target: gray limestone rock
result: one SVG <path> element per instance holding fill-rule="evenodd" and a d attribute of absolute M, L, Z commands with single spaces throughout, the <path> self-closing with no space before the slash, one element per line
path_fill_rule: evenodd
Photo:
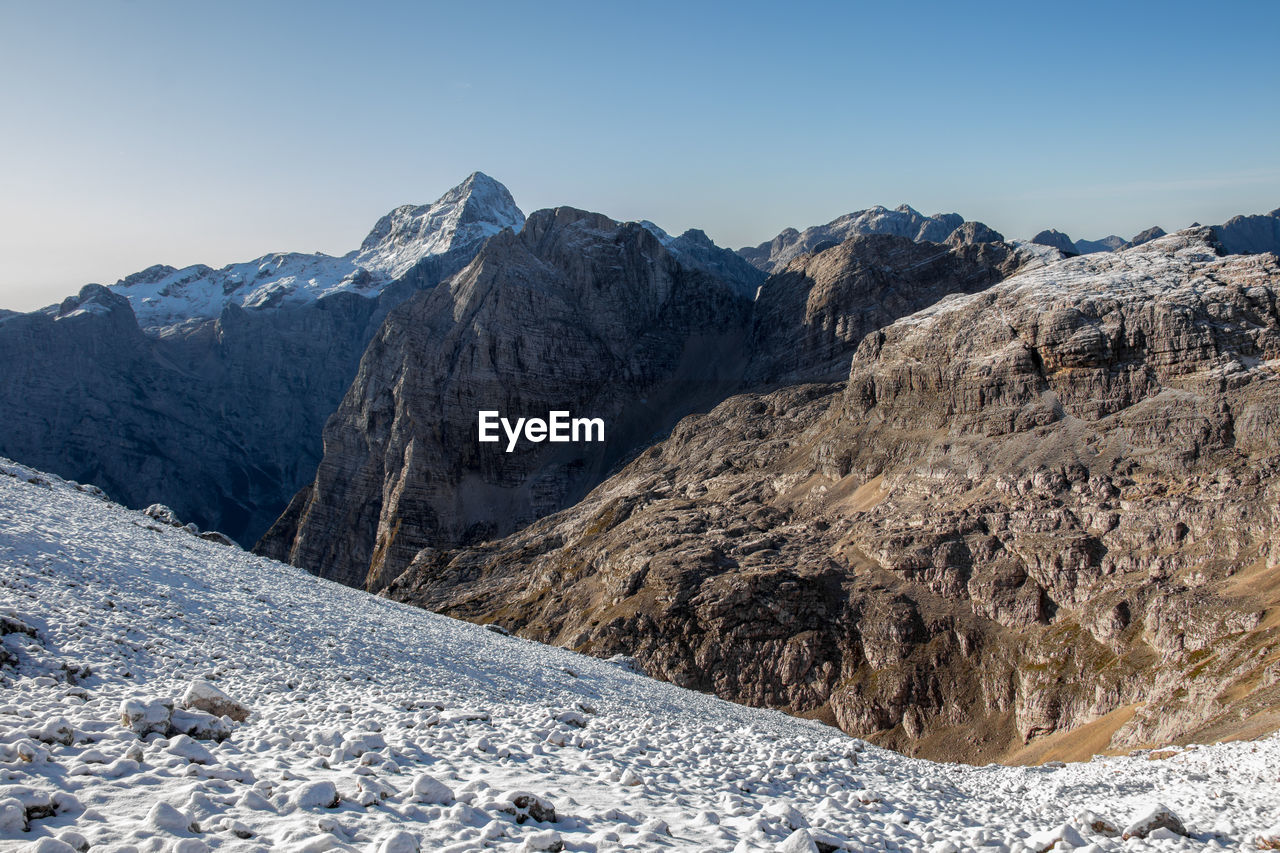
<path fill-rule="evenodd" d="M 858 235 L 824 251 L 798 257 L 769 278 L 762 287 L 754 309 L 751 360 L 746 377 L 752 383 L 822 381 L 836 381 L 846 376 L 853 352 L 866 334 L 954 293 L 965 293 L 987 288 L 1030 260 L 1005 243 L 983 241 L 942 245 L 886 235 Z"/>
<path fill-rule="evenodd" d="M 1280 269 L 1274 256 L 1222 256 L 1208 229 L 1191 229 L 1118 254 L 1091 254 L 1024 271 L 977 293 L 952 296 L 865 337 L 843 382 L 732 396 L 707 414 L 692 415 L 578 503 L 503 539 L 420 551 L 383 594 L 464 618 L 488 622 L 498 613 L 517 634 L 600 655 L 634 655 L 651 675 L 738 701 L 817 716 L 855 734 L 917 754 L 979 761 L 1016 755 L 1024 745 L 1116 712 L 1107 735 L 1114 747 L 1228 733 L 1271 700 L 1264 615 L 1280 566 L 1280 386 L 1273 368 L 1280 356 Z"/>

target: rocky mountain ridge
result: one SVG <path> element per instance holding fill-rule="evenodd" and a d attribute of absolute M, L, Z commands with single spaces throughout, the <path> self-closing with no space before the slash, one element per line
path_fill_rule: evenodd
<path fill-rule="evenodd" d="M 1226 256 L 1209 229 L 1193 229 L 1118 253 L 1087 255 L 1024 271 L 976 293 L 948 297 L 863 339 L 844 382 L 731 397 L 708 414 L 692 416 L 578 504 L 510 536 L 464 548 L 422 550 L 384 595 L 598 655 L 633 654 L 655 675 L 732 699 L 824 718 L 853 733 L 917 754 L 981 761 L 1046 750 L 1126 748 L 1157 740 L 1214 738 L 1276 729 L 1280 699 L 1280 514 L 1280 420 L 1280 263 L 1275 256 Z"/>
<path fill-rule="evenodd" d="M 866 334 L 952 294 L 979 291 L 1017 270 L 1045 262 L 1044 258 L 999 241 L 961 240 L 945 245 L 882 234 L 856 235 L 835 246 L 795 258 L 772 274 L 762 286 L 753 311 L 750 363 L 745 377 L 748 385 L 842 380 L 846 375 L 853 352 Z M 969 236 L 988 236 L 974 228 Z M 982 229 L 981 223 L 964 223 Z"/>
<path fill-rule="evenodd" d="M 767 272 L 776 272 L 801 255 L 822 251 L 857 235 L 884 234 L 907 238 L 917 242 L 945 243 L 966 223 L 963 217 L 954 213 L 925 216 L 904 203 L 893 210 L 879 206 L 846 214 L 823 225 L 809 227 L 802 231 L 787 227 L 771 241 L 756 246 L 739 249 L 738 253 L 755 266 Z M 991 242 L 1004 240 L 1003 236 L 981 223 L 974 223 L 970 230 L 977 229 L 978 236 L 968 238 Z"/>
<path fill-rule="evenodd" d="M 356 382 L 325 430 L 325 456 L 316 477 L 256 548 L 259 552 L 349 584 L 376 590 L 401 573 L 423 547 L 442 549 L 504 535 L 579 500 L 618 464 L 667 433 L 681 416 L 708 409 L 744 387 L 826 379 L 846 374 L 856 345 L 866 333 L 952 293 L 982 289 L 1016 269 L 1045 262 L 1045 255 L 1000 243 L 956 241 L 950 246 L 884 234 L 859 235 L 834 248 L 798 258 L 755 290 L 760 273 L 695 231 L 674 239 L 650 223 L 619 223 L 597 214 L 563 208 L 532 214 L 524 232 L 492 239 L 472 264 L 436 291 L 416 298 L 392 314 L 364 358 Z M 611 449 L 541 445 L 511 453 L 476 443 L 477 413 L 481 409 L 541 417 L 554 408 L 607 421 Z"/>
<path fill-rule="evenodd" d="M 740 380 L 751 306 L 750 288 L 712 274 L 669 248 L 648 228 L 568 207 L 532 213 L 519 235 L 508 231 L 490 240 L 467 268 L 433 292 L 420 294 L 392 312 L 365 354 L 350 391 L 325 429 L 325 454 L 313 484 L 302 490 L 257 550 L 349 584 L 377 588 L 422 549 L 504 534 L 579 499 L 627 454 L 647 445 L 683 415 L 721 400 Z M 508 417 L 546 416 L 553 409 L 606 420 L 607 442 L 597 445 L 525 444 L 515 452 L 476 442 L 478 410 L 496 410 Z"/>
<path fill-rule="evenodd" d="M 160 264 L 126 277 L 111 287 L 129 299 L 140 326 L 154 334 L 168 327 L 197 324 L 218 318 L 229 305 L 252 311 L 309 303 L 342 292 L 376 299 L 388 286 L 415 273 L 418 279 L 438 281 L 466 265 L 484 240 L 505 228 L 519 230 L 525 218 L 505 187 L 480 171 L 474 173 L 431 205 L 402 205 L 378 220 L 360 248 L 338 258 L 324 254 L 276 253 L 216 270 L 201 264 L 178 269 Z"/>
<path fill-rule="evenodd" d="M 1225 223 L 1213 227 L 1214 237 L 1226 252 L 1236 254 L 1280 253 L 1280 208 L 1266 214 L 1234 216 Z M 1086 254 L 1111 251 L 1121 251 L 1166 236 L 1167 232 L 1158 226 L 1154 226 L 1139 233 L 1129 240 L 1113 235 L 1094 241 L 1080 239 L 1073 241 L 1065 234 L 1054 229 L 1042 231 L 1032 238 L 1031 242 L 1055 248 L 1066 254 Z M 1201 227 L 1196 223 L 1190 227 Z"/>
<path fill-rule="evenodd" d="M 980 761 L 1077 747 L 1080 730 L 1099 748 L 1275 729 L 1276 450 L 1276 256 L 1236 256 L 1271 246 L 1278 212 L 1166 236 L 1152 228 L 1117 251 L 1067 259 L 1077 244 L 1053 231 L 1055 246 L 1007 243 L 982 223 L 875 207 L 737 255 L 693 229 L 675 238 L 650 222 L 625 223 L 567 207 L 523 216 L 496 182 L 478 173 L 433 205 L 401 207 L 378 222 L 360 250 L 341 259 L 292 256 L 223 271 L 153 269 L 109 289 L 94 284 L 44 312 L 0 314 L 0 400 L 14 416 L 0 432 L 0 451 L 104 488 L 136 506 L 163 500 L 203 527 L 220 527 L 246 543 L 271 524 L 257 549 L 347 584 L 595 653 L 636 655 L 658 676 L 741 701 L 810 715 L 913 753 Z M 476 413 L 484 407 L 515 419 L 561 410 L 605 420 L 608 440 L 598 445 L 525 442 L 512 449 L 476 443 Z"/>

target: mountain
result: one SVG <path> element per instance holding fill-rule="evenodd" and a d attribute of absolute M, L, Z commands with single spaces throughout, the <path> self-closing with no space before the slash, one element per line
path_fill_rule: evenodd
<path fill-rule="evenodd" d="M 1125 247 L 1142 245 L 1155 239 L 1166 236 L 1166 232 L 1160 226 L 1154 226 L 1139 233 L 1127 243 Z"/>
<path fill-rule="evenodd" d="M 353 379 L 362 352 L 391 308 L 466 265 L 489 236 L 523 224 L 523 216 L 503 186 L 477 172 L 432 205 L 401 207 L 379 221 L 360 249 L 340 258 L 318 255 L 277 254 L 220 269 L 153 267 L 107 288 L 91 284 L 56 307 L 0 317 L 0 354 L 7 368 L 0 376 L 0 453 L 100 487 L 129 506 L 166 503 L 201 527 L 221 529 L 243 544 L 251 544 L 267 530 L 299 488 L 312 478 L 321 454 L 321 430 Z"/>
<path fill-rule="evenodd" d="M 1029 242 L 1054 248 L 1058 250 L 1067 256 L 1078 254 L 1075 245 L 1068 235 L 1055 229 L 1047 229 L 1036 234 Z"/>
<path fill-rule="evenodd" d="M 215 270 L 201 264 L 179 269 L 160 264 L 120 280 L 112 288 L 128 298 L 141 327 L 149 331 L 217 319 L 228 306 L 257 310 L 311 304 L 327 296 L 346 292 L 369 298 L 378 296 L 388 285 L 413 273 L 420 279 L 436 282 L 466 265 L 484 240 L 507 227 L 518 231 L 525 219 L 506 188 L 490 177 L 478 171 L 430 205 L 403 205 L 378 220 L 360 248 L 339 258 L 322 254 L 278 253 Z"/>
<path fill-rule="evenodd" d="M 1042 262 L 1040 255 L 1000 243 L 942 245 L 887 235 L 857 236 L 821 253 L 801 257 L 757 287 L 759 273 L 695 232 L 673 239 L 650 223 L 619 223 L 597 214 L 562 208 L 533 213 L 520 235 L 506 233 L 489 241 L 470 266 L 435 291 L 418 296 L 392 313 L 363 358 L 355 383 L 325 429 L 325 455 L 312 485 L 303 489 L 256 548 L 259 553 L 310 569 L 322 576 L 376 591 L 397 577 L 424 548 L 447 549 L 505 535 L 580 500 L 620 464 L 661 438 L 687 413 L 705 411 L 745 387 L 846 375 L 858 341 L 865 333 L 953 292 L 968 292 L 990 285 L 1021 266 Z M 478 412 L 499 411 L 510 418 L 544 417 L 555 409 L 609 424 L 604 444 L 522 444 L 514 449 L 477 442 Z"/>
<path fill-rule="evenodd" d="M 734 286 L 744 297 L 754 299 L 758 288 L 766 278 L 766 273 L 754 266 L 736 252 L 717 246 L 701 229 L 690 229 L 677 237 L 673 237 L 655 224 L 647 220 L 638 223 L 657 238 L 682 264 L 703 270 Z"/>
<path fill-rule="evenodd" d="M 577 501 L 615 465 L 665 432 L 684 414 L 718 403 L 741 379 L 753 288 L 709 272 L 678 247 L 670 250 L 650 228 L 567 207 L 533 213 L 519 234 L 508 231 L 490 240 L 471 264 L 442 287 L 415 297 L 391 313 L 364 356 L 355 380 L 324 432 L 325 456 L 314 478 L 258 546 L 259 551 L 353 585 L 376 588 L 396 575 L 419 550 L 504 535 L 533 520 Z M 542 417 L 556 410 L 608 423 L 608 434 L 603 442 L 562 444 L 523 442 L 511 453 L 504 443 L 478 443 L 478 411 L 493 410 L 510 419 Z"/>
<path fill-rule="evenodd" d="M 1080 239 L 1074 241 L 1074 254 L 1087 254 L 1101 252 L 1117 251 L 1127 246 L 1128 242 L 1123 238 L 1113 234 L 1095 241 Z"/>
<path fill-rule="evenodd" d="M 503 539 L 450 549 L 423 549 L 383 594 L 439 612 L 502 625 L 518 634 L 601 656 L 632 654 L 653 675 L 734 700 L 815 717 L 908 753 L 972 761 L 1079 755 L 1169 741 L 1194 742 L 1259 734 L 1280 727 L 1274 644 L 1280 550 L 1280 380 L 1280 267 L 1275 256 L 1225 256 L 1207 228 L 1161 238 L 1120 254 L 1093 254 L 1030 268 L 975 293 L 952 295 L 863 338 L 845 380 L 731 397 L 706 415 L 694 415 L 577 504 Z"/>
<path fill-rule="evenodd" d="M 1237 216 L 1214 228 L 1214 233 L 1228 251 L 1235 253 L 1244 253 L 1253 254 L 1267 252 L 1280 254 L 1280 207 L 1265 215 Z"/>
<path fill-rule="evenodd" d="M 905 204 L 893 210 L 878 206 L 844 215 L 824 225 L 810 227 L 801 232 L 793 228 L 787 228 L 771 241 L 738 250 L 740 255 L 755 266 L 767 272 L 776 272 L 801 255 L 821 251 L 856 235 L 883 234 L 908 238 L 915 241 L 944 242 L 966 221 L 960 215 L 952 213 L 926 217 Z M 984 237 L 997 241 L 1004 237 L 977 222 Z"/>
<path fill-rule="evenodd" d="M 1126 240 L 1114 234 L 1096 241 L 1076 240 L 1074 244 L 1076 254 L 1087 254 L 1100 252 L 1119 251 L 1146 243 L 1167 235 L 1166 232 L 1158 226 L 1154 226 L 1141 232 L 1130 240 Z"/>
<path fill-rule="evenodd" d="M 1041 261 L 1038 257 L 1002 242 L 961 241 L 952 246 L 881 234 L 856 235 L 833 247 L 793 259 L 767 279 L 754 306 L 751 356 L 746 378 L 749 384 L 837 381 L 846 376 L 853 353 L 865 335 L 952 293 L 964 293 L 984 289 L 1021 267 Z"/>
<path fill-rule="evenodd" d="M 973 767 L 918 761 L 868 745 L 821 724 L 735 705 L 633 673 L 628 667 L 499 634 L 339 586 L 111 504 L 84 488 L 0 459 L 0 556 L 7 582 L 0 586 L 0 763 L 0 846 L 7 850 L 160 849 L 601 851 L 611 849 L 841 851 L 990 849 L 992 839 L 1009 849 L 1061 849 L 1076 839 L 1119 849 L 1111 835 L 1128 830 L 1165 850 L 1246 849 L 1280 839 L 1273 806 L 1280 739 L 1143 753 L 1064 766 Z"/>

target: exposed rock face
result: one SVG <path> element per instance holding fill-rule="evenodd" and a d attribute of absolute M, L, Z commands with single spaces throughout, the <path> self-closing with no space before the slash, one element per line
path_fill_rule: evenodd
<path fill-rule="evenodd" d="M 301 486 L 311 479 L 321 456 L 321 430 L 353 378 L 361 354 L 390 308 L 466 265 L 489 234 L 524 218 L 501 185 L 477 173 L 432 205 L 402 208 L 380 221 L 360 251 L 344 257 L 277 255 L 222 269 L 154 267 L 109 288 L 91 284 L 55 308 L 0 317 L 0 408 L 0 453 L 65 477 L 98 485 L 117 500 L 137 508 L 161 501 L 201 528 L 220 530 L 248 546 L 265 532 Z"/>
<path fill-rule="evenodd" d="M 0 403 L 8 413 L 0 430 L 0 452 L 76 480 L 97 485 L 122 502 L 141 507 L 158 501 L 173 507 L 180 517 L 249 543 L 270 525 L 299 483 L 306 481 L 319 459 L 319 431 L 354 373 L 359 354 L 376 321 L 377 302 L 349 294 L 327 297 L 311 306 L 283 308 L 267 317 L 230 306 L 217 321 L 162 338 L 142 334 L 125 297 L 93 284 L 52 312 L 35 312 L 0 320 L 0 354 L 8 368 L 0 378 Z"/>
<path fill-rule="evenodd" d="M 325 431 L 325 457 L 314 480 L 260 544 L 258 549 L 346 583 L 376 589 L 400 572 L 423 547 L 444 547 L 502 535 L 579 499 L 625 456 L 668 430 L 682 415 L 715 404 L 738 385 L 743 367 L 751 304 L 741 286 L 684 263 L 644 226 L 567 208 L 534 213 L 519 236 L 508 231 L 492 239 L 472 264 L 441 288 L 419 295 L 392 313 L 366 353 L 352 387 Z M 496 410 L 509 419 L 546 416 L 552 409 L 604 420 L 609 430 L 604 443 L 535 444 L 523 441 L 514 449 L 477 442 L 477 411 Z"/>
<path fill-rule="evenodd" d="M 966 222 L 961 215 L 950 213 L 926 217 L 905 204 L 893 210 L 879 206 L 844 215 L 824 225 L 810 227 L 801 232 L 793 228 L 787 228 L 771 241 L 758 246 L 739 249 L 738 254 L 760 269 L 769 272 L 779 271 L 794 259 L 802 255 L 823 250 L 858 235 L 880 234 L 904 237 L 915 241 L 944 242 Z M 989 234 L 994 241 L 1002 239 L 998 234 L 980 223 L 976 223 L 972 234 Z"/>
<path fill-rule="evenodd" d="M 1280 207 L 1265 215 L 1237 216 L 1214 228 L 1215 235 L 1227 251 L 1234 253 L 1255 254 L 1267 252 L 1280 253 Z"/>
<path fill-rule="evenodd" d="M 1032 243 L 1051 247 L 1059 250 L 1065 255 L 1070 256 L 1078 253 L 1074 243 L 1066 234 L 1055 229 L 1048 229 L 1040 232 L 1030 239 Z"/>
<path fill-rule="evenodd" d="M 761 289 L 754 311 L 752 353 L 747 379 L 753 383 L 817 381 L 837 381 L 846 377 L 853 351 L 866 334 L 933 303 L 948 294 L 972 292 L 986 288 L 1032 259 L 1003 242 L 962 242 L 949 246 L 879 234 L 857 236 L 824 251 L 799 257 L 768 279 Z M 965 223 L 982 229 L 980 223 Z"/>
<path fill-rule="evenodd" d="M 1010 755 L 1028 741 L 1103 717 L 1114 747 L 1241 729 L 1278 698 L 1277 623 L 1267 610 L 1280 602 L 1280 309 L 1280 264 L 1273 256 L 1220 257 L 1207 229 L 1192 229 L 1125 252 L 1073 258 L 1019 274 L 976 294 L 952 296 L 867 337 L 856 352 L 847 382 L 732 397 L 706 415 L 692 416 L 578 504 L 504 539 L 453 550 L 425 549 L 386 591 L 389 596 L 603 656 L 633 654 L 651 674 L 744 702 L 820 716 L 850 731 L 918 754 L 979 760 Z"/>
<path fill-rule="evenodd" d="M 1043 263 L 1042 256 L 998 243 L 942 245 L 886 235 L 858 236 L 822 253 L 798 259 L 760 288 L 760 297 L 751 305 L 759 272 L 694 231 L 673 239 L 650 222 L 619 224 L 598 215 L 565 209 L 535 213 L 522 236 L 497 239 L 444 290 L 396 311 L 367 353 L 352 392 L 326 428 L 326 458 L 313 484 L 300 492 L 257 550 L 342 582 L 376 590 L 403 571 L 422 547 L 444 548 L 503 535 L 580 499 L 621 459 L 663 436 L 682 415 L 709 408 L 745 386 L 844 378 L 857 343 L 866 333 L 951 293 L 978 291 L 1025 264 Z M 607 420 L 610 450 L 527 445 L 515 453 L 476 442 L 476 419 L 481 408 L 518 416 L 545 416 L 550 408 Z M 627 292 L 666 294 L 674 285 L 650 280 L 664 267 L 680 268 L 693 284 L 673 297 L 626 297 Z"/>
<path fill-rule="evenodd" d="M 944 242 L 950 246 L 971 245 L 981 243 L 1004 242 L 1003 235 L 980 222 L 972 221 L 966 221 L 950 233 Z"/>
<path fill-rule="evenodd" d="M 736 252 L 717 246 L 701 229 L 689 229 L 678 237 L 673 237 L 652 222 L 645 221 L 638 223 L 654 235 L 683 264 L 701 269 L 732 285 L 746 298 L 754 298 L 758 287 L 765 281 L 766 273 L 754 266 Z"/>

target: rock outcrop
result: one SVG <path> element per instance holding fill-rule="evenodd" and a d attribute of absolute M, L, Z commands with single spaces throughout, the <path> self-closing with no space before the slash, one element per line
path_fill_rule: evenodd
<path fill-rule="evenodd" d="M 424 546 L 443 549 L 505 535 L 582 498 L 625 459 L 664 436 L 682 415 L 710 408 L 745 387 L 844 378 L 858 341 L 868 332 L 952 293 L 976 291 L 1043 257 L 995 241 L 940 245 L 887 235 L 856 236 L 826 251 L 798 258 L 756 290 L 761 273 L 695 231 L 674 239 L 650 223 L 617 223 L 597 214 L 561 209 L 534 213 L 524 232 L 493 239 L 474 263 L 443 287 L 395 311 L 366 354 L 351 393 L 326 427 L 325 456 L 314 483 L 300 492 L 256 550 L 345 583 L 377 590 L 401 573 Z M 481 409 L 515 417 L 544 417 L 553 408 L 609 423 L 607 446 L 524 445 L 513 451 L 477 443 L 477 415 Z"/>
<path fill-rule="evenodd" d="M 707 414 L 690 417 L 579 503 L 503 539 L 452 549 L 422 549 L 385 595 L 602 656 L 632 655 L 653 675 L 730 698 L 827 719 L 847 731 L 918 754 L 972 760 L 1015 757 L 1031 743 L 1066 743 L 1080 725 L 1113 748 L 1274 728 L 1280 678 L 1276 649 L 1280 567 L 1280 262 L 1270 255 L 1222 257 L 1209 229 L 1192 229 L 1116 254 L 1092 254 L 1023 272 L 976 294 L 950 296 L 863 339 L 844 383 L 796 386 L 730 398 Z"/>
<path fill-rule="evenodd" d="M 1129 241 L 1125 244 L 1124 248 L 1142 245 L 1156 239 L 1166 236 L 1166 231 L 1162 228 L 1158 226 L 1153 226 L 1137 234 Z"/>
<path fill-rule="evenodd" d="M 983 243 L 1004 242 L 1004 236 L 993 229 L 980 222 L 974 221 L 966 221 L 954 230 L 945 240 L 945 244 L 953 247 Z"/>

